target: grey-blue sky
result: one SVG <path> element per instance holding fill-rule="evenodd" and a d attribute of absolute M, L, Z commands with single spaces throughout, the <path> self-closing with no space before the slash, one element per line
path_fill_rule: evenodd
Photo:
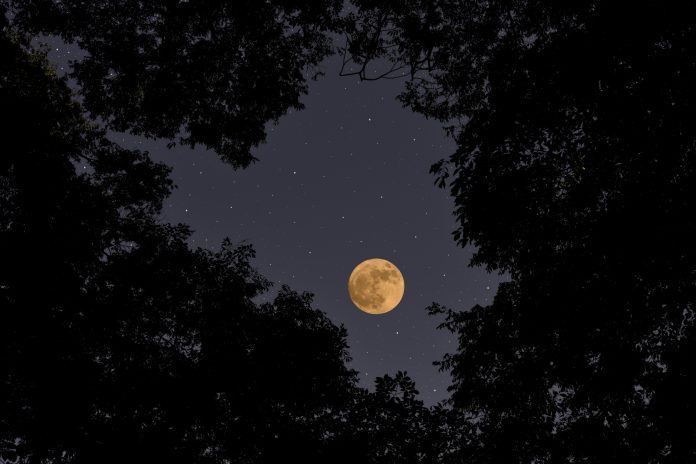
<path fill-rule="evenodd" d="M 189 224 L 194 231 L 192 245 L 216 248 L 224 238 L 252 243 L 257 251 L 255 266 L 278 286 L 286 283 L 296 290 L 313 292 L 315 306 L 325 312 L 335 323 L 347 326 L 353 367 L 360 372 L 361 383 L 370 387 L 376 376 L 404 369 L 414 378 L 425 402 L 431 404 L 446 397 L 450 378 L 431 364 L 456 347 L 456 340 L 449 332 L 436 330 L 439 320 L 427 315 L 424 308 L 434 300 L 457 309 L 467 309 L 477 303 L 486 303 L 494 294 L 499 277 L 468 266 L 471 251 L 457 247 L 450 233 L 455 227 L 452 201 L 447 191 L 436 188 L 428 168 L 434 162 L 449 155 L 456 145 L 441 131 L 441 125 L 403 108 L 395 99 L 403 84 L 399 79 L 360 83 L 355 77 L 338 77 L 340 62 L 335 56 L 321 65 L 326 75 L 311 83 L 303 111 L 289 113 L 275 125 L 269 125 L 269 140 L 254 152 L 260 161 L 245 170 L 235 171 L 206 149 L 166 148 L 167 141 L 155 141 L 112 132 L 109 137 L 125 145 L 150 151 L 152 157 L 173 167 L 172 176 L 178 187 L 165 204 L 162 220 Z M 378 316 L 364 314 L 352 305 L 347 292 L 347 279 L 355 264 L 375 256 L 393 261 L 404 274 L 407 289 L 400 305 L 390 313 Z M 79 51 L 53 43 L 51 56 L 59 67 Z"/>

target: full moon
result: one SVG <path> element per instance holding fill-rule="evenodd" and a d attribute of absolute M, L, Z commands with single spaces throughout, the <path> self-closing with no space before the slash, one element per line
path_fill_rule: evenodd
<path fill-rule="evenodd" d="M 400 302 L 403 296 L 405 286 L 403 276 L 398 268 L 389 261 L 378 258 L 372 258 L 364 261 L 357 265 L 350 275 L 348 282 L 348 292 L 353 303 L 361 310 L 369 314 L 382 314 L 393 310 Z"/>

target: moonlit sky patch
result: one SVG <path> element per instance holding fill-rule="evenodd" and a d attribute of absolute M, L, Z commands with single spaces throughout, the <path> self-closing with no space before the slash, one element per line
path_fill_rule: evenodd
<path fill-rule="evenodd" d="M 360 83 L 355 77 L 339 77 L 340 60 L 332 57 L 321 65 L 326 75 L 310 85 L 303 112 L 290 112 L 275 125 L 269 124 L 268 141 L 254 152 L 259 162 L 245 170 L 235 171 L 206 149 L 166 148 L 167 140 L 154 141 L 112 132 L 109 137 L 125 146 L 148 150 L 153 158 L 174 167 L 172 175 L 178 187 L 165 204 L 162 219 L 172 222 L 184 222 L 194 229 L 191 245 L 217 248 L 224 237 L 252 243 L 257 251 L 256 266 L 269 280 L 315 294 L 314 304 L 338 324 L 347 326 L 353 368 L 359 371 L 362 384 L 371 387 L 375 377 L 405 369 L 414 379 L 424 401 L 429 405 L 446 398 L 450 375 L 440 372 L 431 364 L 456 347 L 456 339 L 445 331 L 435 330 L 440 320 L 427 315 L 425 309 L 433 300 L 459 310 L 490 302 L 501 277 L 468 266 L 471 250 L 457 248 L 450 233 L 454 230 L 453 203 L 446 190 L 436 189 L 429 165 L 450 154 L 456 147 L 436 123 L 403 108 L 395 99 L 403 84 L 402 79 Z M 395 311 L 376 317 L 365 314 L 354 307 L 347 293 L 346 280 L 357 263 L 377 256 L 393 262 L 402 271 L 406 284 L 405 295 Z M 80 51 L 49 39 L 50 57 L 59 70 Z"/>

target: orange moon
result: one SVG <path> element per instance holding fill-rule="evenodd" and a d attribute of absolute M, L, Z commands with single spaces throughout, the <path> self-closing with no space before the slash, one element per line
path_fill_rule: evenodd
<path fill-rule="evenodd" d="M 355 267 L 348 280 L 348 292 L 353 303 L 362 311 L 369 314 L 384 314 L 394 309 L 400 302 L 404 294 L 405 284 L 403 276 L 399 269 L 392 263 L 386 260 L 378 258 L 372 258 L 362 262 Z"/>

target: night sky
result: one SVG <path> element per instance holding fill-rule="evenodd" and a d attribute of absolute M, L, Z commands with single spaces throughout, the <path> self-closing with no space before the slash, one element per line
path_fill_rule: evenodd
<path fill-rule="evenodd" d="M 461 310 L 490 301 L 502 277 L 468 266 L 471 250 L 457 247 L 450 233 L 455 229 L 452 200 L 446 190 L 436 188 L 428 167 L 454 150 L 455 143 L 446 137 L 440 123 L 428 120 L 402 107 L 395 98 L 403 86 L 402 80 L 359 81 L 356 77 L 339 77 L 340 59 L 334 56 L 321 65 L 326 75 L 310 83 L 309 92 L 303 99 L 306 109 L 286 115 L 275 126 L 270 123 L 268 141 L 253 152 L 259 161 L 247 169 L 236 171 L 221 161 L 213 151 L 183 147 L 166 148 L 167 140 L 150 140 L 111 132 L 110 137 L 124 146 L 148 150 L 153 158 L 173 167 L 172 175 L 177 188 L 165 204 L 162 220 L 187 223 L 194 230 L 192 245 L 216 249 L 224 237 L 253 244 L 257 253 L 254 264 L 269 280 L 315 294 L 314 306 L 347 328 L 353 368 L 359 371 L 362 385 L 372 388 L 374 377 L 400 370 L 409 372 L 427 405 L 446 398 L 450 377 L 431 364 L 456 347 L 457 340 L 448 332 L 435 329 L 440 319 L 427 315 L 425 308 L 433 301 Z M 352 304 L 347 292 L 347 280 L 353 268 L 366 258 L 382 257 L 396 264 L 404 275 L 406 290 L 399 307 L 384 315 L 365 315 Z M 50 57 L 60 70 L 77 51 L 50 39 Z"/>

